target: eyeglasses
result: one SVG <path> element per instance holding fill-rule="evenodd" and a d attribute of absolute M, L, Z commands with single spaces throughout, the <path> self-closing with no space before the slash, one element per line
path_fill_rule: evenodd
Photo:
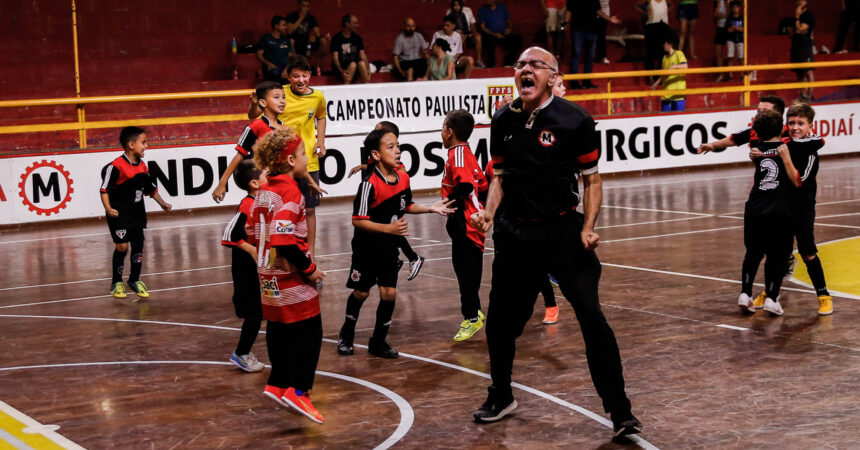
<path fill-rule="evenodd" d="M 534 69 L 544 69 L 549 70 L 555 72 L 557 71 L 554 67 L 540 60 L 518 60 L 514 65 L 515 70 L 520 70 L 524 69 L 528 64 Z"/>

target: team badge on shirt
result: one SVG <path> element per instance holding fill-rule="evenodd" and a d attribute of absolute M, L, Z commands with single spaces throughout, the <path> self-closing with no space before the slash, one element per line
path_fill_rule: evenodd
<path fill-rule="evenodd" d="M 556 139 L 554 135 L 551 130 L 546 129 L 542 129 L 539 134 L 539 141 L 542 146 L 547 147 L 551 147 L 554 143 Z"/>
<path fill-rule="evenodd" d="M 288 220 L 276 220 L 274 224 L 275 226 L 275 230 L 273 234 L 295 234 L 295 224 Z"/>
<path fill-rule="evenodd" d="M 313 108 L 308 108 L 308 113 L 307 117 L 309 121 L 313 116 L 315 112 Z"/>
<path fill-rule="evenodd" d="M 505 95 L 514 95 L 514 85 L 498 85 L 496 86 L 487 86 L 487 112 L 490 119 L 492 119 L 493 115 L 500 109 L 500 105 Z"/>
<path fill-rule="evenodd" d="M 264 276 L 260 276 L 260 286 L 262 295 L 266 297 L 273 298 L 280 298 L 280 293 L 278 285 L 277 278 L 274 276 L 270 279 L 265 278 Z"/>

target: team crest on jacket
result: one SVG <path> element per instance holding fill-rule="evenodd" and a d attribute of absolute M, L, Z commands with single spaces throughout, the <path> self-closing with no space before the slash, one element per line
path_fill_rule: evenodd
<path fill-rule="evenodd" d="M 551 130 L 546 129 L 542 129 L 539 134 L 539 141 L 542 146 L 547 147 L 551 147 L 554 143 L 556 139 L 554 135 Z"/>
<path fill-rule="evenodd" d="M 514 85 L 500 85 L 498 86 L 487 86 L 487 93 L 488 94 L 487 101 L 487 112 L 490 119 L 492 119 L 495 112 L 499 110 L 501 102 L 506 94 L 513 96 L 514 92 Z"/>
<path fill-rule="evenodd" d="M 352 281 L 357 282 L 359 281 L 361 276 L 359 271 L 354 269 L 351 274 L 350 277 Z"/>

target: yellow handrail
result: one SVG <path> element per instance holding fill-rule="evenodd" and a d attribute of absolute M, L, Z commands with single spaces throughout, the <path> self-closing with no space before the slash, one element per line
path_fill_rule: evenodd
<path fill-rule="evenodd" d="M 860 65 L 860 60 L 847 60 L 843 61 L 832 61 L 804 63 L 766 64 L 743 66 L 729 66 L 696 68 L 641 71 L 599 72 L 583 74 L 567 74 L 562 77 L 566 80 L 603 79 L 633 77 L 642 77 L 659 75 L 700 74 L 732 72 L 744 72 L 793 69 L 840 67 Z"/>

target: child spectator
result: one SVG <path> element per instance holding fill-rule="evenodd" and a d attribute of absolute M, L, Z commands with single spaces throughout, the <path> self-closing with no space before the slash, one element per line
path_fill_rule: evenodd
<path fill-rule="evenodd" d="M 407 280 L 410 281 L 417 277 L 423 265 L 425 258 L 418 255 L 412 248 L 405 236 L 399 238 L 399 245 L 400 249 L 407 258 L 409 262 L 409 274 Z M 362 179 L 366 178 L 371 174 L 371 170 L 375 162 L 371 156 L 369 149 L 363 148 L 362 156 L 366 151 L 368 155 L 368 160 L 366 164 L 362 164 L 354 167 L 349 172 L 348 177 L 352 176 L 360 170 Z M 384 130 L 393 134 L 399 139 L 399 127 L 395 124 L 389 121 L 382 121 L 375 125 L 375 130 Z M 401 162 L 397 169 L 402 172 L 406 172 L 404 165 Z M 403 262 L 399 260 L 398 269 L 402 266 Z"/>
<path fill-rule="evenodd" d="M 673 36 L 667 36 L 664 40 L 663 47 L 665 55 L 662 60 L 662 70 L 679 69 L 685 69 L 688 67 L 686 57 L 682 51 L 675 49 L 676 38 Z M 685 75 L 664 75 L 659 77 L 651 87 L 653 91 L 662 85 L 664 90 L 686 89 Z M 685 96 L 669 94 L 662 97 L 661 104 L 661 111 L 683 111 L 685 108 Z"/>
<path fill-rule="evenodd" d="M 464 318 L 453 340 L 457 342 L 467 340 L 484 327 L 484 315 L 481 310 L 479 292 L 482 273 L 485 233 L 476 229 L 470 222 L 471 215 L 483 209 L 483 204 L 478 200 L 479 192 L 487 190 L 488 184 L 486 178 L 468 144 L 468 139 L 471 135 L 474 127 L 474 119 L 469 112 L 461 109 L 448 112 L 444 121 L 441 133 L 442 143 L 447 149 L 448 155 L 441 187 L 441 197 L 454 202 L 455 212 L 449 215 L 445 228 L 452 241 L 452 262 L 459 286 L 461 309 Z"/>
<path fill-rule="evenodd" d="M 308 233 L 304 202 L 297 180 L 303 178 L 307 169 L 307 158 L 302 141 L 291 127 L 286 127 L 266 135 L 254 148 L 256 166 L 269 170 L 268 182 L 260 189 L 252 207 L 246 227 L 249 237 L 258 243 L 257 265 L 261 288 L 261 299 L 263 315 L 267 321 L 266 341 L 272 369 L 263 394 L 280 404 L 294 409 L 314 422 L 323 423 L 323 417 L 310 400 L 309 391 L 312 389 L 322 341 L 322 325 L 317 284 L 325 275 L 312 260 L 307 241 Z"/>
<path fill-rule="evenodd" d="M 256 242 L 249 241 L 245 228 L 253 204 L 260 187 L 267 182 L 265 171 L 257 168 L 252 160 L 243 160 L 234 172 L 233 177 L 235 184 L 241 189 L 245 190 L 248 194 L 240 203 L 237 211 L 226 227 L 222 237 L 221 244 L 232 249 L 232 262 L 231 267 L 234 291 L 232 299 L 236 316 L 243 319 L 239 341 L 229 360 L 240 369 L 249 372 L 260 372 L 266 366 L 257 360 L 251 349 L 259 332 L 262 318 L 262 311 L 260 295 L 260 287 L 256 264 L 257 253 Z"/>
<path fill-rule="evenodd" d="M 112 262 L 111 294 L 118 299 L 127 298 L 122 281 L 125 257 L 131 242 L 131 270 L 127 282 L 128 286 L 139 298 L 144 299 L 150 297 L 146 285 L 139 279 L 142 269 L 143 259 L 144 229 L 148 226 L 143 195 L 151 196 L 166 212 L 173 207 L 164 201 L 158 192 L 155 181 L 150 177 L 147 166 L 142 159 L 148 144 L 146 132 L 141 128 L 131 126 L 121 129 L 120 142 L 124 153 L 103 168 L 101 172 L 102 182 L 100 190 L 101 201 L 104 207 L 111 236 L 115 246 Z"/>
<path fill-rule="evenodd" d="M 287 64 L 288 58 L 293 51 L 292 41 L 288 34 L 288 24 L 285 18 L 281 16 L 274 16 L 271 20 L 271 25 L 272 31 L 262 36 L 258 42 L 256 55 L 262 66 L 262 72 L 265 80 L 282 82 L 283 78 L 283 71 Z"/>
<path fill-rule="evenodd" d="M 408 174 L 396 170 L 400 163 L 400 149 L 395 134 L 384 130 L 374 130 L 365 138 L 364 147 L 370 150 L 374 162 L 371 174 L 360 183 L 354 202 L 352 221 L 355 228 L 352 244 L 353 254 L 349 277 L 346 286 L 354 290 L 347 299 L 345 319 L 340 331 L 337 352 L 341 355 L 352 355 L 355 326 L 363 303 L 369 295 L 370 287 L 379 285 L 380 299 L 376 314 L 376 323 L 368 345 L 368 352 L 372 355 L 384 358 L 397 358 L 400 354 L 386 342 L 395 304 L 398 267 L 398 253 L 399 237 L 408 235 L 408 224 L 403 218 L 404 213 L 418 214 L 433 212 L 444 216 L 454 211 L 448 208 L 452 202 L 441 200 L 428 207 L 414 204 Z"/>
<path fill-rule="evenodd" d="M 728 33 L 727 22 L 729 11 L 728 0 L 715 0 L 713 13 L 714 17 L 715 29 L 714 46 L 716 66 L 720 67 L 725 65 L 725 47 L 728 41 Z M 728 75 L 722 73 L 717 76 L 715 81 L 720 82 L 733 79 L 730 72 Z"/>
<path fill-rule="evenodd" d="M 253 158 L 253 145 L 261 138 L 273 130 L 281 128 L 283 124 L 277 117 L 284 112 L 285 100 L 283 87 L 279 82 L 271 81 L 264 81 L 257 85 L 251 102 L 263 111 L 262 117 L 258 114 L 254 116 L 260 118 L 253 119 L 245 128 L 235 148 L 237 152 L 222 175 L 212 195 L 213 199 L 219 203 L 223 200 L 226 193 L 228 180 L 235 170 L 243 160 Z"/>
<path fill-rule="evenodd" d="M 731 13 L 727 20 L 727 30 L 728 34 L 727 47 L 727 51 L 728 65 L 739 65 L 744 55 L 744 19 L 741 13 L 741 3 L 737 0 L 731 0 L 730 5 Z"/>

